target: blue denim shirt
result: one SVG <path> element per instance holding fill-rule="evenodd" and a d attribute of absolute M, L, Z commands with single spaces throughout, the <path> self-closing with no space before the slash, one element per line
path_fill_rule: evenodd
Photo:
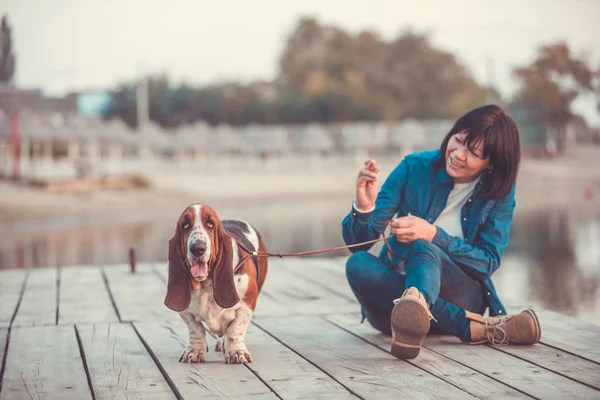
<path fill-rule="evenodd" d="M 433 223 L 444 209 L 449 194 L 455 184 L 444 168 L 437 168 L 431 164 L 440 157 L 440 150 L 416 152 L 406 156 L 391 173 L 382 186 L 378 194 L 374 210 L 366 213 L 357 212 L 353 207 L 342 223 L 342 233 L 345 244 L 350 245 L 379 238 L 386 221 L 398 216 L 414 215 Z M 452 260 L 471 276 L 483 282 L 486 292 L 490 316 L 506 315 L 506 310 L 498 296 L 491 279 L 492 274 L 499 268 L 504 249 L 508 245 L 510 231 L 515 205 L 515 184 L 507 197 L 498 201 L 481 198 L 481 188 L 487 174 L 483 173 L 473 193 L 461 210 L 461 218 L 464 240 L 450 235 L 439 227 L 432 242 L 448 254 Z M 387 240 L 396 257 L 391 257 L 394 266 L 407 255 L 410 245 L 397 242 L 394 237 Z M 388 264 L 387 247 L 383 246 L 379 256 L 382 261 Z M 373 244 L 351 248 L 351 252 L 369 250 Z"/>

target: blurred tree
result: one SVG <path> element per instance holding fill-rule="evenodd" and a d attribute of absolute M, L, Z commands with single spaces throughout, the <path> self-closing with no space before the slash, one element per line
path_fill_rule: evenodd
<path fill-rule="evenodd" d="M 598 72 L 592 71 L 584 59 L 575 57 L 565 43 L 560 42 L 540 47 L 537 58 L 531 65 L 516 68 L 514 72 L 520 81 L 521 87 L 513 102 L 514 104 L 533 111 L 538 117 L 540 123 L 545 123 L 548 128 L 553 128 L 556 132 L 556 144 L 557 150 L 560 154 L 564 153 L 566 142 L 566 126 L 575 116 L 571 109 L 572 102 L 580 95 L 586 93 L 592 93 L 598 89 L 594 87 L 595 81 L 598 77 Z"/>
<path fill-rule="evenodd" d="M 279 74 L 273 82 L 258 81 L 247 84 L 228 82 L 202 87 L 181 86 L 173 89 L 165 77 L 152 77 L 149 84 L 150 118 L 165 127 L 202 120 L 214 125 L 221 123 L 240 125 L 251 123 L 288 123 L 396 120 L 408 117 L 419 118 L 456 118 L 468 109 L 482 104 L 485 100 L 485 89 L 479 86 L 452 54 L 434 48 L 426 36 L 405 32 L 389 43 L 373 31 L 363 31 L 353 35 L 336 26 L 323 26 L 313 18 L 301 18 L 290 34 L 279 61 Z M 120 116 L 132 126 L 136 125 L 135 106 L 135 84 L 125 84 L 115 90 L 115 102 L 110 114 Z"/>
<path fill-rule="evenodd" d="M 13 54 L 12 43 L 12 35 L 10 26 L 6 14 L 2 18 L 0 26 L 0 83 L 10 83 L 13 79 L 15 68 L 15 55 Z"/>
<path fill-rule="evenodd" d="M 322 26 L 314 18 L 302 18 L 290 35 L 280 60 L 280 75 L 278 80 L 284 92 L 288 95 L 304 96 L 317 102 L 327 102 L 328 114 L 317 116 L 319 120 L 396 119 L 407 117 L 421 118 L 440 117 L 457 117 L 466 109 L 481 104 L 485 99 L 485 90 L 476 83 L 465 68 L 460 65 L 452 54 L 435 49 L 426 36 L 407 32 L 402 34 L 390 43 L 384 41 L 374 32 L 364 31 L 353 37 L 337 27 Z"/>

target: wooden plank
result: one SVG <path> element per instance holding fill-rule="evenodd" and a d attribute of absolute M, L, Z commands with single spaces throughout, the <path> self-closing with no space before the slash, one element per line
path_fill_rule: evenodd
<path fill-rule="evenodd" d="M 355 395 L 351 394 L 348 390 L 326 374 L 272 337 L 254 325 L 250 325 L 246 337 L 246 343 L 254 361 L 247 366 L 269 384 L 278 395 L 284 399 L 311 399 L 328 397 L 338 399 L 356 399 Z"/>
<path fill-rule="evenodd" d="M 0 304 L 2 305 L 0 308 L 0 328 L 5 328 L 9 327 L 22 293 L 24 282 L 26 278 L 26 274 L 25 270 L 4 270 L 0 272 Z"/>
<path fill-rule="evenodd" d="M 305 280 L 299 278 L 299 274 L 307 273 L 303 269 L 291 270 L 282 268 L 279 263 L 283 260 L 276 260 L 270 265 L 268 274 L 262 290 L 270 297 L 276 300 L 280 305 L 286 309 L 286 315 L 304 315 L 327 314 L 341 312 L 356 312 L 358 304 L 336 295 L 329 290 Z M 261 315 L 259 310 L 256 315 Z"/>
<path fill-rule="evenodd" d="M 104 267 L 103 270 L 109 284 L 109 288 L 117 308 L 121 321 L 147 321 L 169 319 L 180 319 L 177 313 L 167 308 L 164 304 L 164 300 L 166 293 L 166 284 L 161 281 L 154 271 L 151 264 L 138 263 L 136 267 L 136 273 L 132 275 L 129 271 L 129 265 L 122 264 L 118 265 Z"/>
<path fill-rule="evenodd" d="M 56 325 L 57 296 L 57 280 L 58 276 L 56 268 L 41 268 L 30 270 L 22 300 L 16 317 L 12 326 L 25 326 Z"/>
<path fill-rule="evenodd" d="M 600 392 L 538 366 L 499 351 L 487 346 L 462 344 L 455 338 L 444 336 L 430 336 L 425 339 L 425 347 L 460 363 L 529 395 L 538 398 L 595 398 L 600 396 Z"/>
<path fill-rule="evenodd" d="M 287 315 L 289 312 L 278 300 L 269 293 L 261 290 L 255 311 L 255 315 L 268 316 Z M 154 263 L 154 267 L 158 276 L 162 279 L 165 284 L 168 280 L 168 264 Z M 267 280 L 271 276 L 267 273 Z"/>
<path fill-rule="evenodd" d="M 91 399 L 92 397 L 73 326 L 39 326 L 13 328 L 11 332 L 1 395 L 0 400 L 43 399 Z"/>
<path fill-rule="evenodd" d="M 119 321 L 111 301 L 100 268 L 93 266 L 77 266 L 75 267 L 60 268 L 59 305 L 59 324 L 114 322 Z"/>
<path fill-rule="evenodd" d="M 600 326 L 587 323 L 578 319 L 551 311 L 534 308 L 539 319 L 542 331 L 541 342 L 548 345 L 573 354 L 596 363 L 600 363 Z M 508 310 L 509 313 L 517 313 L 528 307 L 521 307 L 511 306 Z"/>
<path fill-rule="evenodd" d="M 84 352 L 96 400 L 120 398 L 161 399 L 175 399 L 174 394 L 140 340 L 133 328 L 130 324 L 109 323 L 77 326 Z"/>
<path fill-rule="evenodd" d="M 165 284 L 168 282 L 168 263 L 152 263 L 153 267 L 161 279 Z"/>
<path fill-rule="evenodd" d="M 348 283 L 344 270 L 326 258 L 288 258 L 282 260 L 279 264 L 289 272 L 295 275 L 298 279 L 302 279 L 322 288 L 334 295 L 341 297 L 353 303 L 358 303 Z"/>
<path fill-rule="evenodd" d="M 211 337 L 207 337 L 208 341 L 209 351 L 206 356 L 206 362 L 194 364 L 183 364 L 178 361 L 188 342 L 188 331 L 182 320 L 176 321 L 150 322 L 135 323 L 134 325 L 144 341 L 151 350 L 153 355 L 167 374 L 183 398 L 196 399 L 244 398 L 261 399 L 275 399 L 273 392 L 254 375 L 251 370 L 242 365 L 233 365 L 225 364 L 223 354 L 213 351 L 216 341 Z"/>
<path fill-rule="evenodd" d="M 5 352 L 6 346 L 6 342 L 8 338 L 8 329 L 6 329 L 0 328 L 0 393 L 1 395 L 2 387 L 2 381 L 4 362 Z"/>
<path fill-rule="evenodd" d="M 493 346 L 495 349 L 530 362 L 552 371 L 593 387 L 600 390 L 600 365 L 579 357 L 545 345 L 537 345 L 535 346 L 521 346 L 517 347 L 513 346 Z"/>
<path fill-rule="evenodd" d="M 530 397 L 474 370 L 464 366 L 448 358 L 442 356 L 424 347 L 417 358 L 408 362 L 465 391 L 480 399 L 513 398 L 530 398 Z M 391 336 L 382 334 L 370 326 L 367 322 L 360 324 L 360 314 L 339 314 L 324 317 L 329 321 L 387 352 L 390 351 Z"/>
<path fill-rule="evenodd" d="M 418 368 L 370 345 L 353 335 L 318 317 L 304 316 L 261 318 L 254 323 L 310 361 L 358 396 L 371 399 L 404 397 L 409 398 L 437 398 L 441 399 L 460 398 L 473 398 L 469 394 Z"/>

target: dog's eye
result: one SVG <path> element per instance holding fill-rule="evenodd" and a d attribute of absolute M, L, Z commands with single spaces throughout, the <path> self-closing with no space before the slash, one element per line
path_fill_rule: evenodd
<path fill-rule="evenodd" d="M 206 222 L 206 224 L 209 229 L 213 229 L 214 228 L 214 224 L 213 222 L 209 220 L 209 221 Z"/>
<path fill-rule="evenodd" d="M 190 226 L 190 224 L 187 220 L 183 222 L 182 227 L 184 229 L 188 229 Z"/>

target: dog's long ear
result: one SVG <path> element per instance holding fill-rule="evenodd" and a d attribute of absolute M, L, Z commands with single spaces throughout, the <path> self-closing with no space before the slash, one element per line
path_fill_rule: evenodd
<path fill-rule="evenodd" d="M 179 312 L 184 311 L 189 305 L 191 301 L 191 294 L 190 281 L 186 275 L 182 262 L 183 258 L 179 229 L 178 227 L 175 234 L 169 241 L 169 250 L 168 261 L 169 265 L 167 291 L 164 303 L 169 309 Z"/>
<path fill-rule="evenodd" d="M 213 285 L 214 289 L 213 293 L 215 301 L 221 308 L 231 308 L 240 301 L 234 282 L 233 269 L 233 254 L 232 239 L 224 230 L 219 222 L 217 236 L 219 241 L 218 254 L 214 269 Z"/>

